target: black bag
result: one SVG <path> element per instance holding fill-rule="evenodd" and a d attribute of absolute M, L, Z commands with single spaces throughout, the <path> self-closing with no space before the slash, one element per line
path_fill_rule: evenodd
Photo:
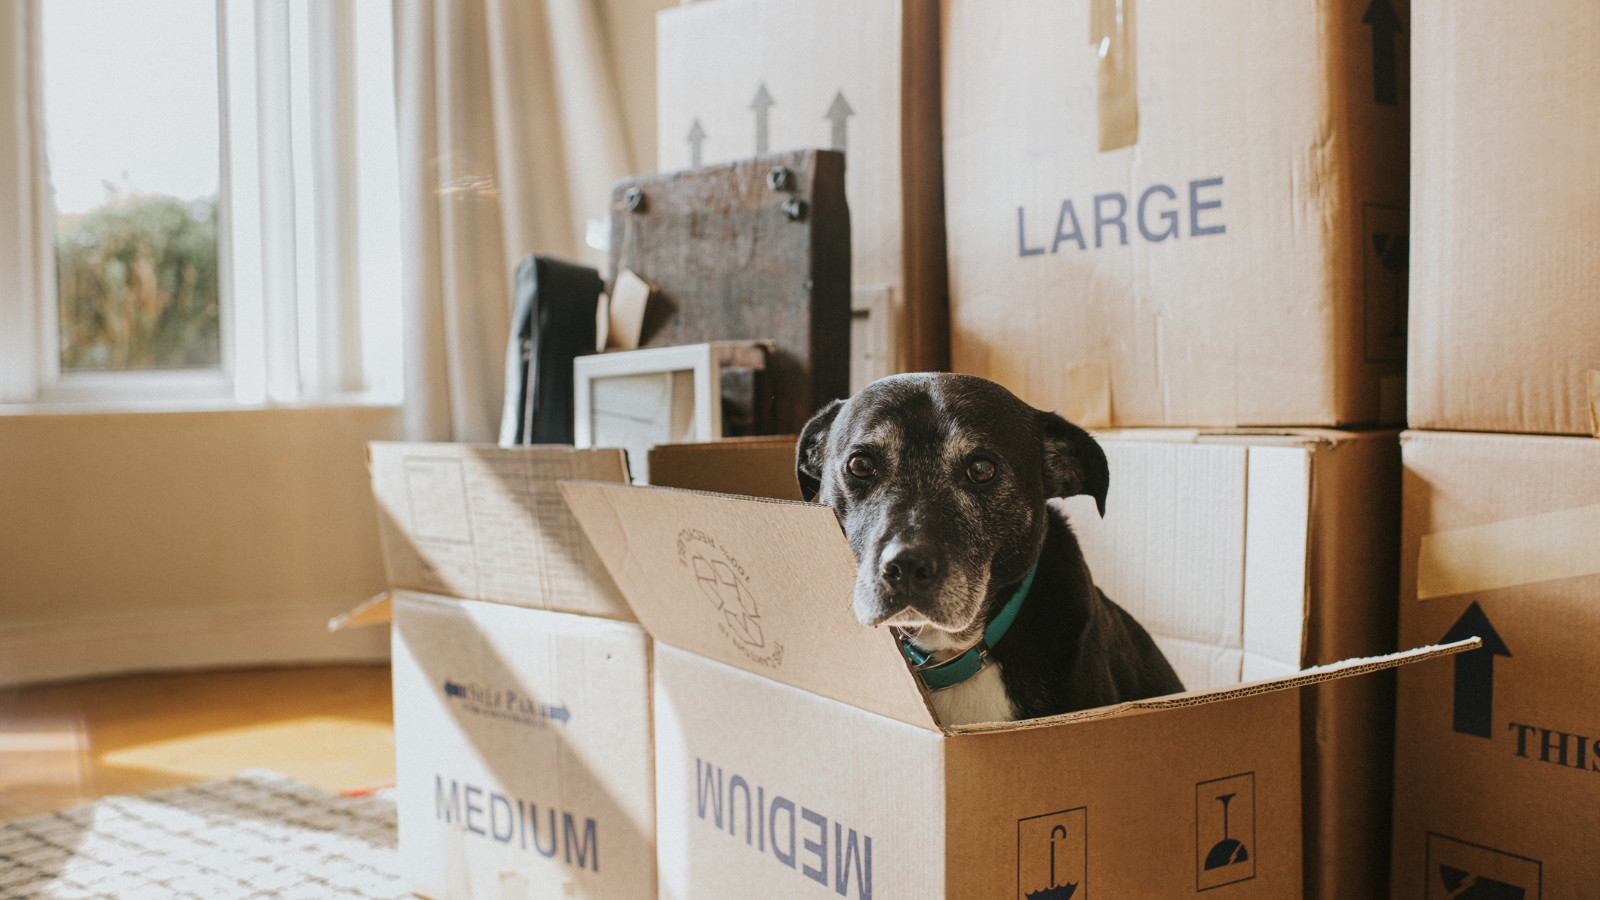
<path fill-rule="evenodd" d="M 524 444 L 572 444 L 574 433 L 574 358 L 595 351 L 597 309 L 604 285 L 596 269 L 546 257 L 529 255 L 520 262 L 515 275 L 515 306 L 507 353 L 505 396 L 499 443 L 502 447 Z"/>

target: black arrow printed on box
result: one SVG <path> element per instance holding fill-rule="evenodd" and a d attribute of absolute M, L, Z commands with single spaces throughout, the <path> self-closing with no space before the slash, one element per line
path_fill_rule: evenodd
<path fill-rule="evenodd" d="M 1403 30 L 1399 17 L 1389 0 L 1372 0 L 1361 21 L 1372 28 L 1374 92 L 1374 103 L 1381 105 L 1397 106 L 1397 67 L 1395 34 Z"/>
<path fill-rule="evenodd" d="M 1493 674 L 1495 656 L 1512 657 L 1511 653 L 1477 602 L 1473 602 L 1441 639 L 1445 643 L 1476 637 L 1482 638 L 1482 646 L 1478 649 L 1461 653 L 1454 658 L 1454 685 L 1453 731 L 1488 738 L 1492 736 Z"/>

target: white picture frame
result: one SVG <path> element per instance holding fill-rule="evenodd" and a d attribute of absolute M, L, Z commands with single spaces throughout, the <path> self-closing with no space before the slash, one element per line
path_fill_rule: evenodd
<path fill-rule="evenodd" d="M 720 354 L 712 343 L 690 345 L 611 352 L 579 357 L 574 362 L 574 445 L 578 448 L 621 447 L 628 452 L 631 475 L 636 483 L 647 483 L 646 459 L 649 448 L 658 444 L 711 441 L 722 437 Z"/>

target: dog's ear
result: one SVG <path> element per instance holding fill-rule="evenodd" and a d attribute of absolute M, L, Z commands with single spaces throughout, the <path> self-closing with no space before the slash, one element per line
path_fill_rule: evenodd
<path fill-rule="evenodd" d="M 1047 497 L 1068 497 L 1082 494 L 1094 497 L 1100 516 L 1104 516 L 1109 479 L 1108 464 L 1102 448 L 1086 431 L 1054 413 L 1039 411 L 1037 415 L 1041 436 L 1045 489 Z"/>
<path fill-rule="evenodd" d="M 826 446 L 831 427 L 844 401 L 834 400 L 814 415 L 803 428 L 796 449 L 796 476 L 803 498 L 808 502 L 813 501 L 820 491 L 822 474 L 826 459 Z"/>

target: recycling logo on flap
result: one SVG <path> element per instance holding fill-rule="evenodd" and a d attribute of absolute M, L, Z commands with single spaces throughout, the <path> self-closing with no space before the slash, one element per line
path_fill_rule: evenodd
<path fill-rule="evenodd" d="M 775 667 L 782 664 L 783 646 L 779 641 L 771 640 L 763 626 L 759 605 L 746 571 L 735 556 L 707 532 L 686 528 L 677 535 L 677 557 L 692 576 L 700 593 L 710 604 L 718 630 L 748 659 L 764 666 Z"/>

